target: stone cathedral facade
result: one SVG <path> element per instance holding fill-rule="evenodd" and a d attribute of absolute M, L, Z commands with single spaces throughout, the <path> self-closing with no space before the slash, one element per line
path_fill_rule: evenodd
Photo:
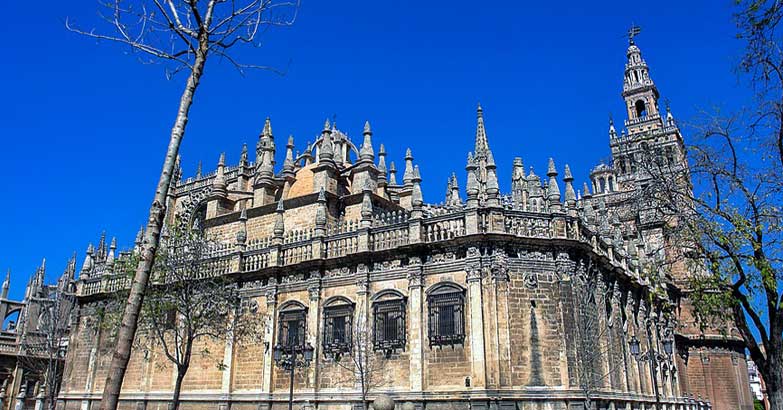
<path fill-rule="evenodd" d="M 263 341 L 239 345 L 228 338 L 203 343 L 210 353 L 196 356 L 184 383 L 182 409 L 283 410 L 288 404 L 289 375 L 274 362 L 273 346 L 308 343 L 316 349 L 310 366 L 296 371 L 294 379 L 294 407 L 315 410 L 350 410 L 360 405 L 360 387 L 334 361 L 351 353 L 351 338 L 367 335 L 378 360 L 383 360 L 383 384 L 370 391 L 371 397 L 384 391 L 400 402 L 411 402 L 419 409 L 563 410 L 581 408 L 587 393 L 599 409 L 752 409 L 742 342 L 730 332 L 701 332 L 690 315 L 685 270 L 660 271 L 652 278 L 642 272 L 648 259 L 667 256 L 661 221 L 628 214 L 620 203 L 645 178 L 634 168 L 633 155 L 659 155 L 675 166 L 686 167 L 683 137 L 670 111 L 659 112 L 659 93 L 638 47 L 630 41 L 622 92 L 628 114 L 620 134 L 612 123 L 608 132 L 613 165 L 597 165 L 584 186 L 577 188 L 568 165 L 560 167 L 551 159 L 543 177 L 525 168 L 521 158 L 514 159 L 510 193 L 500 192 L 496 167 L 480 106 L 473 151 L 467 155 L 465 190 L 453 175 L 443 204 L 424 203 L 419 167 L 409 149 L 398 171 L 381 145 L 376 145 L 368 122 L 358 145 L 327 120 L 314 143 L 297 152 L 292 137 L 285 142 L 283 164 L 274 163 L 279 143 L 267 118 L 256 145 L 254 163 L 244 147 L 239 163 L 229 167 L 221 155 L 216 171 L 185 179 L 178 175 L 169 195 L 170 222 L 176 215 L 221 242 L 207 262 L 215 273 L 232 275 L 240 281 L 245 298 L 269 321 Z M 117 273 L 117 264 L 133 250 L 116 255 L 96 252 L 90 246 L 77 281 L 81 314 L 72 331 L 59 407 L 68 410 L 97 409 L 111 356 L 112 337 L 102 329 L 97 311 L 108 294 L 127 285 L 127 277 Z M 121 404 L 123 410 L 164 410 L 170 398 L 175 371 L 159 352 L 134 352 L 124 382 Z"/>

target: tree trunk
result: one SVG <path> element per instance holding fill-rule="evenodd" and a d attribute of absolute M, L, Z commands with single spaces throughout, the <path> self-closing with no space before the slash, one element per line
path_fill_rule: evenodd
<path fill-rule="evenodd" d="M 778 365 L 776 366 L 771 366 L 771 368 L 767 375 L 762 375 L 766 384 L 768 398 L 770 406 L 770 410 L 783 410 L 783 368 Z"/>
<path fill-rule="evenodd" d="M 187 372 L 187 367 L 183 366 L 178 366 L 178 371 L 171 402 L 169 406 L 169 410 L 178 410 L 180 404 L 180 400 L 181 390 L 182 383 Z"/>
<path fill-rule="evenodd" d="M 151 206 L 140 257 L 123 315 L 116 346 L 108 372 L 102 397 L 100 410 L 116 410 L 120 392 L 137 327 L 137 322 L 159 242 L 159 237 L 165 213 L 166 199 L 180 145 L 183 137 L 194 95 L 199 84 L 207 57 L 207 38 L 199 38 L 200 47 L 197 52 L 193 67 L 182 94 L 178 111 L 172 131 L 163 166 L 153 202 Z"/>

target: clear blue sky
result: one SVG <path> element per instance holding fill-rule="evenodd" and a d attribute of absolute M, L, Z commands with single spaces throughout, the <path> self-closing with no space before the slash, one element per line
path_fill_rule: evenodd
<path fill-rule="evenodd" d="M 198 160 L 205 160 L 205 170 L 214 168 L 220 152 L 226 150 L 229 163 L 236 163 L 243 142 L 253 147 L 266 116 L 270 116 L 278 142 L 293 134 L 300 148 L 317 134 L 325 118 L 336 116 L 339 127 L 358 139 L 365 119 L 372 122 L 375 143 L 384 142 L 392 160 L 401 165 L 405 148 L 410 146 L 422 173 L 425 200 L 442 201 L 448 174 L 456 169 L 463 189 L 465 156 L 472 147 L 477 101 L 484 107 L 490 144 L 498 162 L 502 189 L 508 190 L 512 158 L 520 155 L 542 175 L 548 157 L 553 156 L 559 168 L 569 162 L 580 186 L 592 166 L 608 156 L 607 117 L 624 118 L 621 88 L 627 40 L 622 36 L 632 22 L 644 28 L 638 41 L 662 95 L 670 100 L 677 120 L 692 120 L 699 109 L 715 106 L 735 107 L 748 97 L 733 69 L 742 45 L 735 39 L 731 0 L 709 0 L 509 2 L 443 1 L 422 2 L 328 1 L 303 0 L 296 26 L 267 35 L 264 48 L 242 50 L 238 57 L 248 63 L 291 66 L 284 78 L 265 72 L 251 72 L 244 78 L 217 60 L 209 62 L 191 114 L 181 153 L 186 176 L 193 175 Z M 96 242 L 102 230 L 118 238 L 121 249 L 131 247 L 135 232 L 145 219 L 157 179 L 184 77 L 166 80 L 161 66 L 142 65 L 117 44 L 99 43 L 64 30 L 66 16 L 84 28 L 101 27 L 94 1 L 34 3 L 7 2 L 0 31 L 2 98 L 0 102 L 0 129 L 3 184 L 0 205 L 0 270 L 12 269 L 12 296 L 21 297 L 26 282 L 43 256 L 47 258 L 49 280 L 61 273 L 69 256 L 76 250 L 80 267 L 88 241 Z"/>

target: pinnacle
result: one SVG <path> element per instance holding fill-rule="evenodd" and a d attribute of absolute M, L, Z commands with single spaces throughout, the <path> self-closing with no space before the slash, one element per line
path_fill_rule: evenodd
<path fill-rule="evenodd" d="M 363 131 L 365 134 L 372 133 L 369 121 L 366 121 L 364 125 L 364 129 Z"/>
<path fill-rule="evenodd" d="M 413 173 L 413 181 L 421 181 L 421 177 L 419 167 L 417 164 L 414 168 Z"/>
<path fill-rule="evenodd" d="M 270 117 L 267 116 L 265 120 L 264 127 L 262 133 L 262 135 L 266 137 L 270 137 L 272 136 L 272 132 L 271 123 Z"/>
<path fill-rule="evenodd" d="M 553 158 L 550 157 L 549 160 L 548 165 L 547 176 L 557 176 L 557 172 Z"/>
<path fill-rule="evenodd" d="M 241 212 L 240 213 L 239 220 L 242 221 L 247 221 L 248 217 L 247 218 L 247 213 L 246 208 L 242 208 Z"/>
<path fill-rule="evenodd" d="M 563 180 L 567 182 L 573 181 L 574 178 L 573 177 L 570 168 L 568 164 L 566 164 L 565 167 L 564 171 L 564 175 Z"/>
<path fill-rule="evenodd" d="M 317 200 L 319 202 L 325 202 L 326 200 L 325 191 L 323 187 L 321 187 L 319 193 Z"/>
<path fill-rule="evenodd" d="M 294 146 L 294 139 L 293 135 L 289 135 L 289 137 L 287 143 L 287 147 L 293 148 Z"/>
<path fill-rule="evenodd" d="M 224 166 L 225 164 L 225 152 L 222 152 L 220 155 L 219 159 L 218 166 Z"/>
<path fill-rule="evenodd" d="M 328 118 L 325 121 L 323 130 L 325 131 L 329 131 L 330 129 L 330 122 Z"/>
<path fill-rule="evenodd" d="M 410 148 L 407 148 L 406 150 L 405 159 L 413 159 L 412 152 Z"/>
<path fill-rule="evenodd" d="M 386 154 L 385 148 L 384 144 L 380 144 L 379 151 L 378 155 L 381 156 L 385 156 Z"/>
<path fill-rule="evenodd" d="M 279 213 L 281 213 L 285 211 L 283 201 L 282 199 L 278 201 L 278 203 L 276 211 Z"/>

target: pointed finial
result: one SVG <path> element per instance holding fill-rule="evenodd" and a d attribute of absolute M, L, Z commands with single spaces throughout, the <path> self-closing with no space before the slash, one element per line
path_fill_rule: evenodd
<path fill-rule="evenodd" d="M 405 158 L 405 167 L 403 175 L 403 184 L 408 186 L 412 182 L 413 174 L 413 158 L 412 153 L 410 148 L 407 148 Z"/>
<path fill-rule="evenodd" d="M 397 173 L 396 167 L 394 161 L 390 161 L 389 172 L 389 184 L 392 185 L 397 185 L 396 176 L 396 171 Z"/>
<path fill-rule="evenodd" d="M 248 163 L 248 148 L 246 143 L 243 145 L 240 157 L 240 166 L 246 166 Z"/>
<path fill-rule="evenodd" d="M 366 121 L 364 127 L 363 135 L 364 137 L 363 143 L 360 149 L 360 159 L 368 161 L 374 161 L 374 149 L 373 151 L 371 136 L 372 138 L 372 132 L 370 126 L 369 121 Z"/>
<path fill-rule="evenodd" d="M 567 163 L 565 166 L 564 173 L 564 175 L 563 180 L 567 182 L 572 181 L 574 179 L 571 172 L 570 167 Z"/>
<path fill-rule="evenodd" d="M 319 202 L 326 202 L 326 200 L 325 191 L 323 187 L 321 187 L 319 193 L 317 200 Z"/>
<path fill-rule="evenodd" d="M 202 162 L 200 159 L 197 164 L 196 173 L 196 178 L 201 178 L 202 174 Z"/>
<path fill-rule="evenodd" d="M 328 118 L 325 121 L 323 131 L 331 131 L 330 122 Z"/>
<path fill-rule="evenodd" d="M 489 150 L 489 146 L 484 123 L 483 112 L 481 105 L 479 104 L 477 108 L 477 124 L 474 148 L 476 158 L 477 157 L 485 156 Z"/>
<path fill-rule="evenodd" d="M 278 203 L 277 205 L 276 212 L 280 213 L 284 212 L 284 204 L 282 198 Z"/>
<path fill-rule="evenodd" d="M 265 120 L 264 126 L 262 132 L 262 136 L 271 138 L 273 135 L 272 133 L 271 120 L 269 116 L 267 116 Z"/>
<path fill-rule="evenodd" d="M 219 155 L 219 159 L 218 166 L 220 167 L 224 167 L 225 165 L 225 152 L 221 152 L 220 157 Z"/>
<path fill-rule="evenodd" d="M 552 177 L 552 176 L 556 176 L 558 175 L 553 158 L 550 157 L 548 161 L 548 165 L 547 176 Z"/>

